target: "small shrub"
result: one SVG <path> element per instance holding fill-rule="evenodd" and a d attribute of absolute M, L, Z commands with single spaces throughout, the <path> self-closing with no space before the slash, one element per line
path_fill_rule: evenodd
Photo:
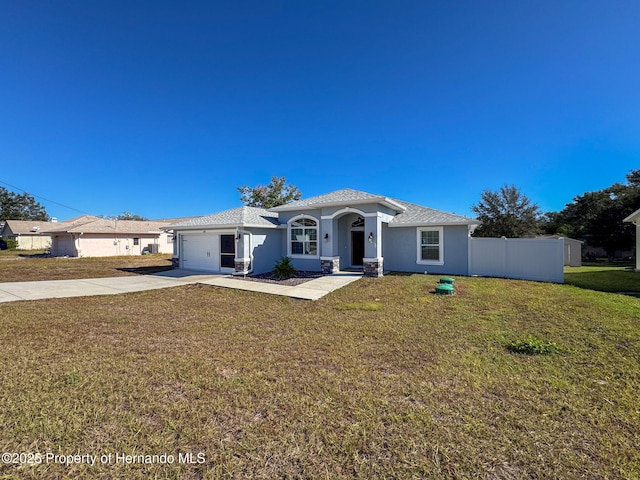
<path fill-rule="evenodd" d="M 534 337 L 529 336 L 522 340 L 515 340 L 506 345 L 506 347 L 510 352 L 529 355 L 542 355 L 559 353 L 560 349 L 555 343 L 543 341 Z"/>
<path fill-rule="evenodd" d="M 18 246 L 18 244 L 17 239 L 11 238 L 4 239 L 7 249 L 10 250 L 16 250 Z"/>
<path fill-rule="evenodd" d="M 274 277 L 280 280 L 283 280 L 294 277 L 297 273 L 297 271 L 291 263 L 291 259 L 287 257 L 282 257 L 279 262 L 275 264 L 272 270 Z"/>

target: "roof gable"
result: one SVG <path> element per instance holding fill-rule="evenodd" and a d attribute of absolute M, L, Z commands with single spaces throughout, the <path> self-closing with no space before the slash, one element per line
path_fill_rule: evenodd
<path fill-rule="evenodd" d="M 640 209 L 638 209 L 623 220 L 623 222 L 629 222 L 636 223 L 640 224 Z"/>
<path fill-rule="evenodd" d="M 357 205 L 374 203 L 378 203 L 386 206 L 397 212 L 403 211 L 404 207 L 396 201 L 387 197 L 347 188 L 321 195 L 289 203 L 269 209 L 274 212 L 302 210 L 307 210 L 331 206 L 350 205 Z"/>

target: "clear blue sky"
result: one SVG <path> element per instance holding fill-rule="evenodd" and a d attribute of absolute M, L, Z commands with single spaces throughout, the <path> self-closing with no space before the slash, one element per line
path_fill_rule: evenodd
<path fill-rule="evenodd" d="M 40 196 L 91 214 L 116 215 L 126 210 L 151 218 L 202 215 L 241 205 L 236 186 L 268 183 L 272 175 L 284 176 L 307 197 L 349 187 L 469 216 L 482 191 L 513 183 L 545 211 L 558 211 L 575 196 L 623 181 L 626 173 L 640 166 L 640 4 L 636 1 L 597 0 L 555 1 L 300 1 L 64 1 L 0 0 L 0 180 Z M 64 220 L 79 213 L 38 197 L 50 214 Z"/>

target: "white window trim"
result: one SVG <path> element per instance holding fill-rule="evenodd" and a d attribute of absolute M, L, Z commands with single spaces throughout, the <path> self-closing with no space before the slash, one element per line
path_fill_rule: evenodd
<path fill-rule="evenodd" d="M 419 227 L 416 229 L 417 249 L 417 259 L 416 263 L 422 265 L 444 265 L 444 227 L 440 226 L 438 227 Z M 430 231 L 439 231 L 439 260 L 422 260 L 421 241 L 421 236 L 422 232 L 427 232 Z"/>
<path fill-rule="evenodd" d="M 302 214 L 291 218 L 287 223 L 287 253 L 288 257 L 292 258 L 303 259 L 320 259 L 320 223 L 319 219 L 309 215 Z M 292 223 L 300 219 L 306 219 L 310 219 L 316 222 L 317 238 L 316 236 L 317 251 L 317 255 L 297 254 L 292 254 L 291 245 L 291 235 Z"/>

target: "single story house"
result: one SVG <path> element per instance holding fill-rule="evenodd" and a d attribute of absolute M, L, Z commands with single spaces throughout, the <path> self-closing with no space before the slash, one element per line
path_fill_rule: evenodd
<path fill-rule="evenodd" d="M 640 208 L 630 215 L 623 220 L 625 222 L 629 222 L 634 224 L 636 228 L 636 243 L 635 254 L 636 262 L 635 269 L 640 272 L 640 257 L 637 252 L 640 252 Z"/>
<path fill-rule="evenodd" d="M 349 189 L 345 189 L 267 209 L 245 206 L 169 225 L 165 228 L 175 232 L 173 267 L 214 272 L 242 274 L 269 272 L 281 257 L 290 257 L 296 269 L 329 273 L 344 269 L 362 269 L 366 276 L 382 276 L 383 270 L 408 272 L 469 275 L 469 237 L 480 222 L 472 219 L 375 194 Z"/>
<path fill-rule="evenodd" d="M 140 255 L 144 252 L 155 253 L 173 253 L 173 234 L 161 229 L 168 225 L 170 221 L 140 221 L 107 219 L 86 215 L 60 223 L 57 227 L 49 228 L 44 233 L 51 235 L 51 255 L 56 256 L 83 257 L 96 257 L 130 255 Z"/>
<path fill-rule="evenodd" d="M 564 238 L 564 266 L 578 267 L 582 266 L 582 246 L 584 242 L 579 240 L 560 236 L 558 235 L 542 235 L 535 238 L 544 239 L 555 239 Z"/>
<path fill-rule="evenodd" d="M 55 221 L 50 222 L 42 221 L 20 220 L 6 220 L 0 231 L 0 237 L 4 239 L 15 239 L 16 241 L 18 250 L 45 250 L 51 247 L 51 236 L 44 232 L 53 226 L 57 225 Z"/>

